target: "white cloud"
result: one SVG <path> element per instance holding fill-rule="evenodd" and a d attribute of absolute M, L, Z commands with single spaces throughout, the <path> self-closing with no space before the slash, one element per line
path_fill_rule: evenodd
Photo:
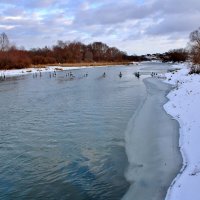
<path fill-rule="evenodd" d="M 72 40 L 77 39 L 87 43 L 98 40 L 120 48 L 130 53 L 137 53 L 162 52 L 172 48 L 183 47 L 187 44 L 188 34 L 199 26 L 200 12 L 200 0 L 123 0 L 119 1 L 109 0 L 78 0 L 74 1 L 70 0 L 46 0 L 42 1 L 38 0 L 21 0 L 20 3 L 16 0 L 1 0 L 0 5 L 0 11 L 2 14 L 0 18 L 0 31 L 6 31 L 12 41 L 19 45 L 23 45 L 28 48 L 47 45 L 51 45 L 59 39 L 66 40 Z"/>

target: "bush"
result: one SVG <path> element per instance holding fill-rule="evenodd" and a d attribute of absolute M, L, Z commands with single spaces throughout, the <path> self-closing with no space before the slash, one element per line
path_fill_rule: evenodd
<path fill-rule="evenodd" d="M 200 74 L 200 66 L 198 65 L 195 65 L 191 66 L 189 74 Z"/>
<path fill-rule="evenodd" d="M 200 28 L 194 31 L 190 34 L 190 50 L 191 48 L 190 54 L 191 60 L 193 64 L 193 66 L 191 68 L 190 73 L 195 73 L 200 74 Z"/>
<path fill-rule="evenodd" d="M 0 68 L 3 69 L 17 69 L 26 68 L 30 66 L 31 64 L 31 60 L 25 51 L 17 50 L 9 50 L 11 51 L 4 52 L 0 52 Z"/>

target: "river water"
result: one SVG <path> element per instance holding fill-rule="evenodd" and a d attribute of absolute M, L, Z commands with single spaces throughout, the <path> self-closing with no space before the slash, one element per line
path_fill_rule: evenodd
<path fill-rule="evenodd" d="M 168 100 L 164 97 L 171 87 L 152 78 L 143 80 L 144 76 L 138 79 L 132 74 L 139 69 L 143 74 L 147 74 L 151 71 L 164 72 L 171 66 L 160 64 L 143 64 L 138 67 L 132 66 L 104 67 L 73 70 L 74 78 L 66 77 L 66 72 L 57 72 L 56 77 L 50 77 L 48 73 L 43 73 L 41 77 L 35 78 L 31 75 L 12 77 L 0 82 L 0 198 L 5 200 L 12 199 L 47 199 L 102 200 L 106 199 L 111 200 L 123 199 L 140 200 L 159 200 L 164 199 L 167 189 L 181 167 L 181 158 L 178 148 L 178 124 L 167 115 L 161 106 Z M 120 70 L 124 76 L 119 78 Z M 88 77 L 84 77 L 84 73 L 88 73 Z M 101 76 L 105 71 L 106 77 Z"/>

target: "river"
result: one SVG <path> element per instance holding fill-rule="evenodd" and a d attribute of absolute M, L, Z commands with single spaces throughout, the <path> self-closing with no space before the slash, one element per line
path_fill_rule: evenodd
<path fill-rule="evenodd" d="M 122 199 L 141 200 L 159 200 L 163 199 L 171 182 L 178 172 L 181 166 L 181 158 L 178 146 L 178 124 L 164 111 L 162 106 L 167 101 L 166 96 L 171 87 L 153 78 L 144 79 L 147 75 L 142 75 L 140 80 L 133 75 L 135 71 L 140 70 L 143 74 L 147 74 L 151 71 L 164 72 L 171 66 L 164 64 L 150 64 L 146 63 L 139 66 L 131 66 L 103 67 L 72 70 L 74 78 L 67 77 L 64 71 L 57 72 L 56 77 L 50 77 L 48 73 L 43 73 L 42 77 L 29 75 L 12 77 L 0 82 L 0 198 L 5 200 L 12 199 L 50 199 L 99 200 L 107 199 L 112 200 Z M 122 71 L 122 79 L 118 76 Z M 83 76 L 88 72 L 88 77 Z M 106 77 L 102 76 L 105 71 Z"/>

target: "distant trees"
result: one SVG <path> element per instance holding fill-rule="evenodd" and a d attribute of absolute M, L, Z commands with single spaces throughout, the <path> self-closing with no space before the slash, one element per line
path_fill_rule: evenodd
<path fill-rule="evenodd" d="M 107 45 L 101 42 L 95 42 L 88 45 L 83 44 L 83 43 L 75 41 L 71 42 L 69 41 L 65 42 L 61 41 L 58 41 L 56 45 L 55 45 L 51 48 L 47 48 L 47 47 L 40 49 L 32 49 L 29 53 L 30 56 L 33 64 L 38 64 L 65 63 L 72 63 L 89 62 L 93 62 L 114 61 L 122 61 L 125 54 L 125 53 L 121 51 L 114 47 L 110 47 Z"/>
<path fill-rule="evenodd" d="M 110 47 L 106 44 L 101 42 L 94 42 L 90 44 L 86 45 L 80 42 L 74 41 L 63 41 L 59 40 L 56 45 L 51 47 L 47 47 L 42 48 L 32 49 L 28 51 L 23 49 L 18 49 L 14 46 L 10 46 L 9 40 L 6 34 L 3 32 L 0 36 L 0 69 L 23 68 L 28 67 L 32 65 L 59 64 L 70 63 L 93 62 L 113 62 L 124 61 L 129 60 L 127 54 L 121 51 L 115 47 Z"/>
<path fill-rule="evenodd" d="M 183 49 L 178 49 L 172 50 L 168 52 L 169 59 L 173 62 L 185 62 L 188 58 L 188 52 L 187 50 L 182 48 Z"/>
<path fill-rule="evenodd" d="M 124 55 L 124 59 L 129 61 L 132 62 L 134 61 L 135 62 L 150 61 L 152 61 L 145 56 L 147 55 L 143 55 L 139 56 L 137 55 L 133 55 L 127 56 L 129 55 Z"/>
<path fill-rule="evenodd" d="M 163 63 L 164 62 L 185 62 L 188 58 L 188 51 L 185 50 L 187 49 L 173 49 L 175 50 L 171 50 L 163 54 L 160 54 L 159 56 Z"/>
<path fill-rule="evenodd" d="M 31 64 L 31 60 L 28 55 L 26 51 L 13 49 L 9 49 L 9 50 L 5 52 L 5 51 L 0 52 L 0 69 L 15 69 L 29 67 Z"/>

